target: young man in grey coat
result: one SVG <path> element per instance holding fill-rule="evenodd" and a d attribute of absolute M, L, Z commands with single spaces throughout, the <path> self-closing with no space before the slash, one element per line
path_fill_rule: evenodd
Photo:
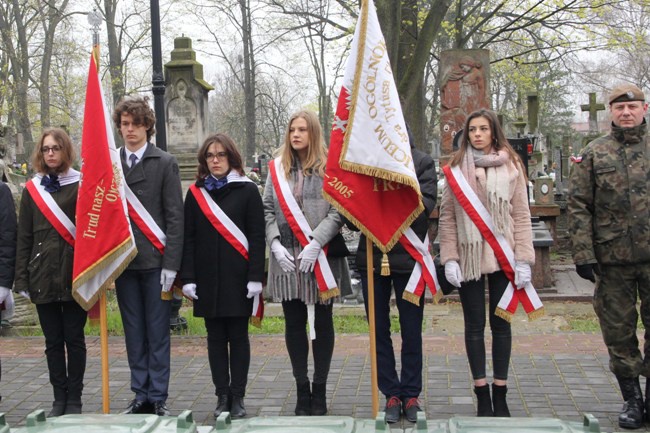
<path fill-rule="evenodd" d="M 120 151 L 127 186 L 133 193 L 130 204 L 151 217 L 149 226 L 130 218 L 138 253 L 136 257 L 116 281 L 116 292 L 124 328 L 128 361 L 131 372 L 131 388 L 135 395 L 125 413 L 152 413 L 163 416 L 170 414 L 166 404 L 170 375 L 170 336 L 169 325 L 171 305 L 171 287 L 181 263 L 183 240 L 183 203 L 178 164 L 173 156 L 155 147 L 150 140 L 155 131 L 155 115 L 148 103 L 148 98 L 126 97 L 116 105 L 113 115 L 114 123 L 124 140 L 125 145 Z M 161 244 L 155 234 L 157 228 L 166 237 Z"/>

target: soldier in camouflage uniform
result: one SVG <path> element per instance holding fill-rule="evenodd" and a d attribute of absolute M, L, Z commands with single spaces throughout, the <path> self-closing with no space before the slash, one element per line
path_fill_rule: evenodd
<path fill-rule="evenodd" d="M 596 283 L 593 303 L 610 357 L 610 369 L 617 377 L 625 403 L 619 417 L 619 426 L 625 428 L 641 428 L 644 412 L 650 417 L 650 380 L 646 379 L 646 401 L 644 406 L 638 375 L 650 376 L 650 146 L 645 118 L 648 106 L 643 93 L 638 87 L 626 84 L 613 89 L 608 98 L 613 125 L 610 133 L 589 143 L 573 166 L 570 178 L 568 209 L 573 257 L 577 272 L 581 277 Z M 645 331 L 644 354 L 640 352 L 636 332 L 637 318 L 637 293 L 641 301 L 640 312 Z"/>

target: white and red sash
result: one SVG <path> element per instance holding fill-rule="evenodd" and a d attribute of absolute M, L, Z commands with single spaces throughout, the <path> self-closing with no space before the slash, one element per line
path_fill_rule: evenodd
<path fill-rule="evenodd" d="M 534 287 L 530 282 L 521 290 L 515 290 L 515 264 L 514 253 L 504 236 L 495 232 L 491 216 L 466 180 L 459 166 L 451 167 L 447 165 L 443 168 L 448 184 L 457 200 L 493 250 L 501 268 L 510 282 L 498 304 L 495 314 L 510 322 L 515 312 L 520 301 L 530 320 L 544 315 L 543 305 Z"/>
<path fill-rule="evenodd" d="M 163 255 L 166 243 L 166 235 L 158 225 L 155 220 L 126 183 L 124 183 L 129 217 L 150 242 L 157 248 L 161 255 Z"/>
<path fill-rule="evenodd" d="M 39 209 L 48 221 L 63 238 L 74 248 L 76 232 L 76 226 L 58 205 L 49 192 L 33 178 L 26 183 L 26 187 L 32 198 Z"/>
<path fill-rule="evenodd" d="M 124 184 L 129 218 L 163 256 L 166 244 L 166 235 L 156 222 L 152 216 L 125 182 Z M 161 292 L 161 299 L 170 301 L 175 293 L 179 298 L 182 294 L 182 290 L 180 282 L 177 277 L 172 285 L 172 290 L 165 292 Z"/>
<path fill-rule="evenodd" d="M 224 239 L 247 260 L 249 260 L 249 244 L 247 238 L 239 228 L 218 205 L 204 188 L 199 188 L 193 183 L 189 188 L 206 218 Z M 254 296 L 251 318 L 251 323 L 259 327 L 263 318 L 264 307 L 262 294 Z"/>
<path fill-rule="evenodd" d="M 281 170 L 282 166 L 282 159 L 279 157 L 269 162 L 269 174 L 282 211 L 291 229 L 303 248 L 308 245 L 312 230 L 300 207 L 296 201 L 290 189 L 290 186 Z M 321 300 L 326 300 L 339 295 L 340 292 L 327 260 L 327 246 L 324 246 L 318 256 L 314 270 L 315 275 L 319 291 L 319 296 Z"/>
<path fill-rule="evenodd" d="M 416 233 L 409 227 L 399 239 L 400 243 L 416 262 L 403 294 L 403 299 L 418 305 L 425 288 L 425 284 L 428 285 L 433 296 L 435 302 L 442 296 L 432 256 L 429 250 L 429 238 L 427 233 L 424 241 L 420 240 Z"/>

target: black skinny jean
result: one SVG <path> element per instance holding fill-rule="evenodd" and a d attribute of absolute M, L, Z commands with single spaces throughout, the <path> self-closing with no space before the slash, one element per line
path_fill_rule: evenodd
<path fill-rule="evenodd" d="M 204 318 L 207 334 L 209 362 L 216 395 L 230 395 L 244 398 L 250 362 L 250 344 L 248 330 L 249 317 L 225 317 L 223 318 Z"/>
<path fill-rule="evenodd" d="M 512 343 L 511 328 L 510 323 L 495 315 L 496 308 L 508 284 L 508 280 L 502 270 L 491 274 L 481 276 L 480 280 L 475 280 L 461 283 L 459 293 L 464 315 L 465 333 L 465 345 L 472 375 L 474 380 L 486 378 L 486 353 L 484 337 L 486 324 L 484 280 L 487 276 L 489 297 L 489 319 L 492 336 L 493 379 L 507 380 Z"/>
<path fill-rule="evenodd" d="M 301 384 L 308 382 L 308 361 L 309 345 L 307 329 L 307 305 L 299 299 L 288 301 L 283 301 L 282 305 L 285 318 L 285 339 L 291 362 L 294 376 L 296 383 Z M 327 382 L 335 341 L 333 318 L 333 303 L 326 305 L 318 303 L 314 307 L 314 326 L 316 334 L 316 339 L 312 341 L 312 346 L 314 362 L 314 368 L 313 383 L 323 384 Z"/>
<path fill-rule="evenodd" d="M 50 382 L 53 387 L 55 401 L 63 402 L 68 401 L 81 401 L 87 354 L 85 342 L 84 329 L 87 319 L 87 313 L 75 300 L 66 302 L 54 302 L 36 305 L 39 320 L 45 339 L 46 348 L 45 352 L 48 366 Z"/>

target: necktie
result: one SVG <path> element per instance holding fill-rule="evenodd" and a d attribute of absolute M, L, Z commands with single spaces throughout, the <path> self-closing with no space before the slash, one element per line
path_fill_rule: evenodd
<path fill-rule="evenodd" d="M 58 176 L 55 174 L 51 174 L 44 176 L 41 180 L 41 185 L 44 186 L 45 190 L 50 193 L 55 192 L 59 190 L 61 186 L 58 180 Z"/>
<path fill-rule="evenodd" d="M 223 178 L 219 179 L 217 179 L 210 175 L 205 179 L 205 183 L 204 185 L 206 189 L 206 190 L 211 191 L 218 189 L 219 189 L 227 184 L 227 177 L 224 176 Z"/>
<path fill-rule="evenodd" d="M 129 157 L 130 163 L 130 168 L 133 168 L 135 164 L 136 164 L 138 159 L 137 155 L 136 155 L 132 153 Z"/>

